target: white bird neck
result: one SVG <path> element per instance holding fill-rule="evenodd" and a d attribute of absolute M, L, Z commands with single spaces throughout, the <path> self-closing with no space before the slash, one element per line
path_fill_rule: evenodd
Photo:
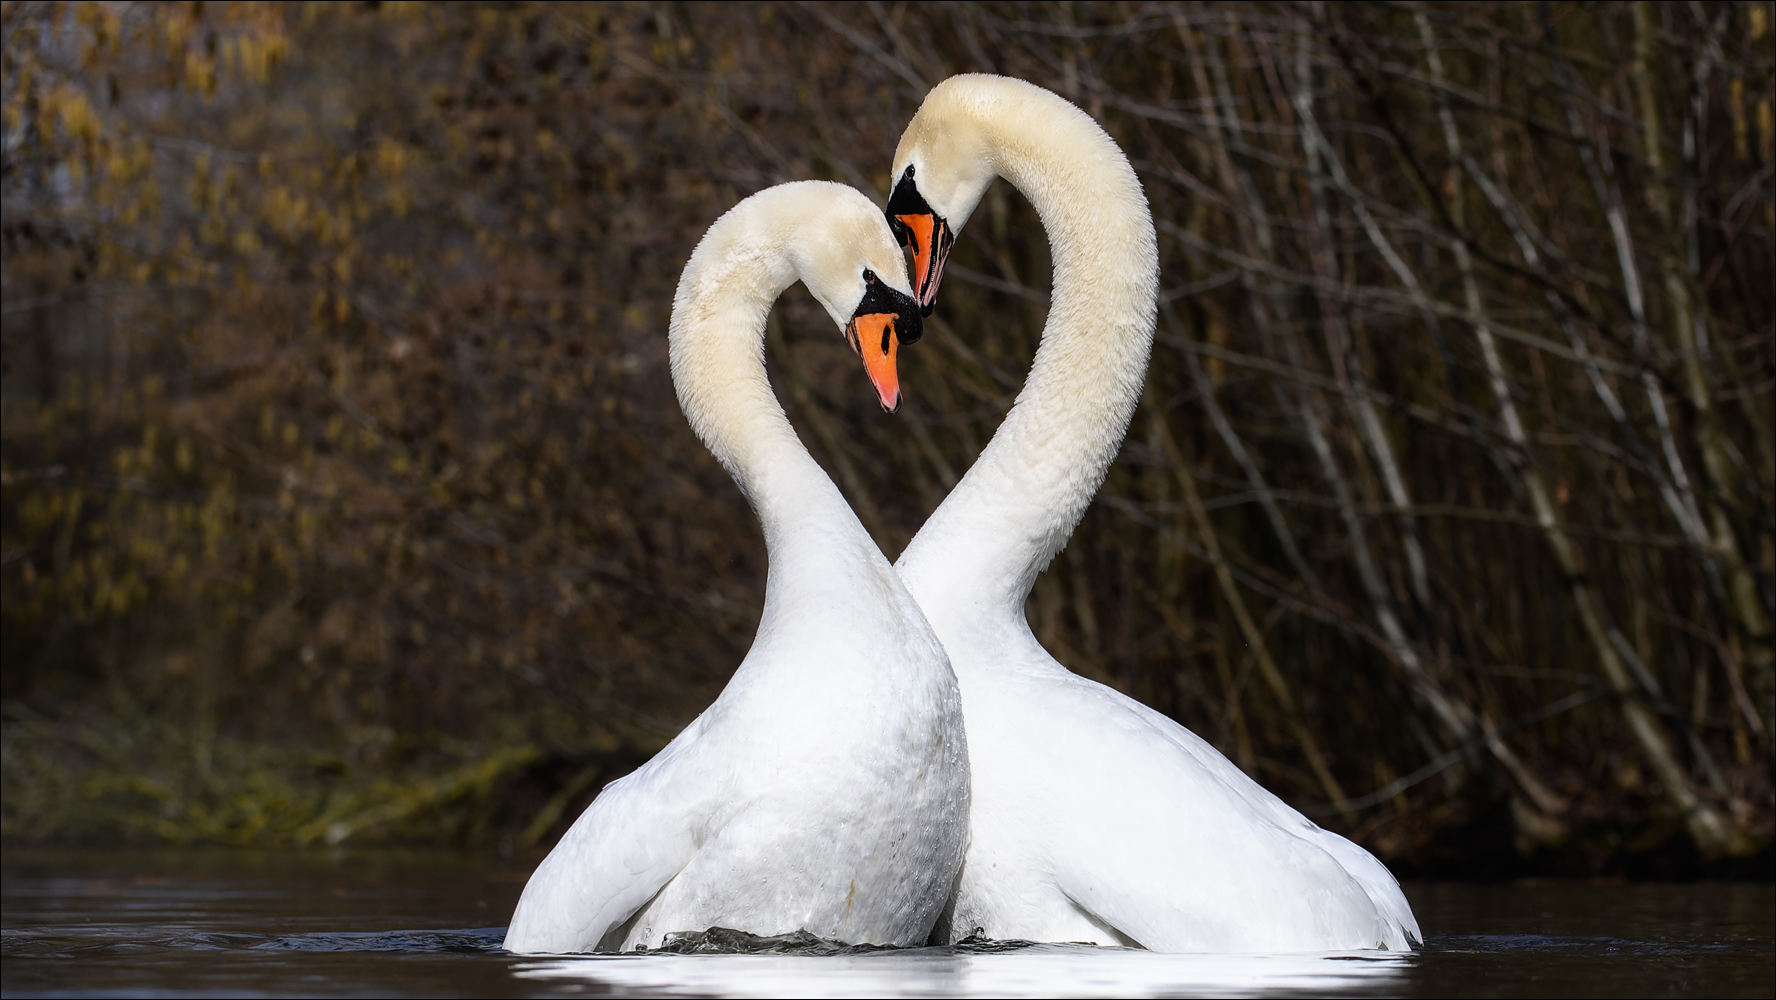
<path fill-rule="evenodd" d="M 670 329 L 671 370 L 679 401 L 695 433 L 740 486 L 763 526 L 769 564 L 764 624 L 769 624 L 798 599 L 784 589 L 794 580 L 831 580 L 847 572 L 855 574 L 858 560 L 888 565 L 838 489 L 797 437 L 768 381 L 763 354 L 766 321 L 774 301 L 797 277 L 792 241 L 801 228 L 792 199 L 755 197 L 717 221 L 694 252 L 678 287 Z"/>
<path fill-rule="evenodd" d="M 947 644 L 952 638 L 939 619 L 988 615 L 1023 624 L 1023 604 L 1038 574 L 1063 547 L 1107 474 L 1140 394 L 1153 338 L 1158 280 L 1156 237 L 1144 193 L 1122 150 L 1086 114 L 1051 93 L 1021 82 L 989 77 L 961 77 L 939 87 L 970 83 L 972 94 L 945 102 L 927 135 L 978 134 L 958 147 L 982 149 L 993 173 L 1008 180 L 1035 205 L 1049 237 L 1053 261 L 1053 293 L 1048 319 L 1024 387 L 990 444 L 900 557 L 898 571 Z M 964 207 L 970 212 L 991 180 L 990 175 Z M 936 90 L 918 114 L 925 116 L 940 95 Z"/>

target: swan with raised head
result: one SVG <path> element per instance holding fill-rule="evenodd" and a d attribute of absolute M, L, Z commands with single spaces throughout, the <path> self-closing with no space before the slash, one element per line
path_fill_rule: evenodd
<path fill-rule="evenodd" d="M 921 319 L 905 277 L 905 261 L 878 207 L 848 186 L 803 181 L 768 189 L 743 201 L 712 225 L 685 267 L 675 298 L 669 333 L 671 370 L 679 401 L 695 432 L 738 483 L 762 523 L 769 562 L 764 610 L 753 645 L 716 701 L 645 766 L 604 788 L 529 879 L 505 938 L 505 948 L 518 953 L 561 953 L 658 947 L 669 934 L 721 926 L 761 935 L 806 931 L 828 940 L 893 945 L 924 944 L 946 901 L 966 842 L 969 776 L 958 688 L 944 651 L 905 588 L 839 492 L 798 439 L 768 384 L 762 347 L 768 311 L 781 292 L 801 279 L 862 356 L 885 409 L 898 407 L 896 348 L 918 337 Z"/>
<path fill-rule="evenodd" d="M 1308 821 L 1175 721 L 1103 685 L 1070 673 L 1036 642 L 1023 613 L 1036 576 L 1062 548 L 1100 485 L 1124 435 L 1141 389 L 1155 324 L 1158 271 L 1155 231 L 1141 186 L 1120 148 L 1088 115 L 1047 90 L 1004 77 L 967 74 L 940 83 L 927 97 L 898 144 L 887 215 L 913 253 L 914 291 L 929 312 L 951 243 L 996 176 L 1006 178 L 1034 204 L 1050 237 L 1054 286 L 1048 320 L 1024 388 L 986 449 L 905 550 L 896 567 L 943 642 L 961 685 L 973 775 L 970 843 L 950 906 L 936 936 L 1092 942 L 1178 952 L 1261 952 L 1407 948 L 1422 937 L 1403 894 L 1385 866 L 1353 843 Z"/>

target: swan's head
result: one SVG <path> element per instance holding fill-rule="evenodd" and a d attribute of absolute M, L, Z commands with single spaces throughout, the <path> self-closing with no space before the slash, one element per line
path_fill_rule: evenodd
<path fill-rule="evenodd" d="M 802 182 L 802 187 L 817 210 L 802 218 L 792 244 L 792 260 L 799 277 L 843 333 L 850 346 L 862 359 L 883 408 L 895 412 L 901 401 L 897 370 L 897 346 L 916 342 L 922 334 L 921 311 L 905 276 L 904 256 L 875 204 L 851 187 L 825 182 Z"/>
<path fill-rule="evenodd" d="M 939 83 L 928 95 L 901 138 L 893 162 L 894 187 L 885 212 L 897 238 L 914 254 L 913 287 L 923 314 L 930 314 L 954 238 L 977 206 L 997 174 L 993 130 L 1000 115 L 1023 96 L 1018 89 L 1040 91 L 1031 85 L 1004 77 L 968 73 Z"/>

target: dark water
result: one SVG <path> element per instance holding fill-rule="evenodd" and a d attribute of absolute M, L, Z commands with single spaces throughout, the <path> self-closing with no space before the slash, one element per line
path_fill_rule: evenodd
<path fill-rule="evenodd" d="M 1769 997 L 1776 992 L 1776 889 L 1768 884 L 1602 885 L 1559 883 L 1483 886 L 1424 883 L 1407 889 L 1428 939 L 1425 950 L 1407 955 L 1371 953 L 1323 956 L 1178 956 L 1060 945 L 993 946 L 833 954 L 665 955 L 539 960 L 504 955 L 497 946 L 528 871 L 482 857 L 432 853 L 351 853 L 321 857 L 223 852 L 103 853 L 8 849 L 0 866 L 0 991 L 6 996 L 578 996 L 582 995 L 767 996 L 1499 996 L 1550 997 L 1641 996 Z"/>

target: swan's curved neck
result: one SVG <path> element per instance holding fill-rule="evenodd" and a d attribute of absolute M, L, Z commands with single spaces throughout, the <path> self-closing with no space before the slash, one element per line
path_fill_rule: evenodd
<path fill-rule="evenodd" d="M 857 550 L 882 558 L 845 499 L 797 437 L 769 384 L 762 352 L 767 319 L 774 301 L 798 277 L 788 243 L 798 229 L 792 205 L 760 204 L 758 197 L 718 221 L 693 253 L 677 290 L 669 335 L 672 376 L 679 401 L 695 433 L 734 478 L 761 520 L 769 559 L 766 616 L 786 597 L 779 584 L 789 563 L 856 557 Z"/>
<path fill-rule="evenodd" d="M 950 113 L 970 118 L 960 126 L 978 131 L 991 170 L 1017 187 L 1038 210 L 1053 249 L 1053 293 L 1049 316 L 1024 388 L 986 450 L 914 539 L 896 565 L 946 643 L 951 642 L 939 620 L 946 608 L 994 610 L 1023 622 L 1023 604 L 1037 575 L 1062 548 L 1104 479 L 1124 434 L 1144 381 L 1154 327 L 1158 278 L 1155 230 L 1139 181 L 1117 145 L 1084 113 L 1046 91 L 1022 84 L 989 88 L 989 99 L 951 104 Z"/>

